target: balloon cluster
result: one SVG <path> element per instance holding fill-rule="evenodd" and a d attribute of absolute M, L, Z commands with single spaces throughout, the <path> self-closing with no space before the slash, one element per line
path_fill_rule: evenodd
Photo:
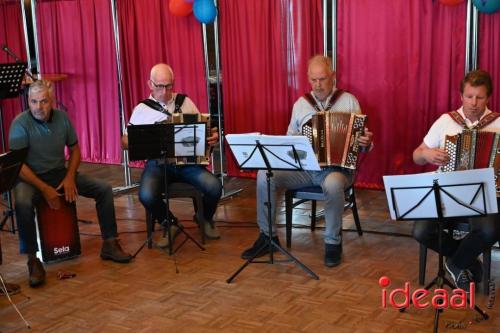
<path fill-rule="evenodd" d="M 216 17 L 218 12 L 213 0 L 170 0 L 169 5 L 169 9 L 172 15 L 179 16 L 188 16 L 193 12 L 197 20 L 201 23 L 208 24 L 213 23 Z"/>

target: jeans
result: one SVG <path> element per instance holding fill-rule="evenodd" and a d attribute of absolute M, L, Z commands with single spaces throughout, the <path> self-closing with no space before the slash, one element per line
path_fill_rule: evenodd
<path fill-rule="evenodd" d="M 344 190 L 348 188 L 352 183 L 352 173 L 344 169 L 334 167 L 330 167 L 319 171 L 273 171 L 273 175 L 270 179 L 270 187 L 272 227 L 272 237 L 276 235 L 275 225 L 276 203 L 276 194 L 277 188 L 292 189 L 297 189 L 309 186 L 320 186 L 327 198 L 324 205 L 325 209 L 325 222 L 326 226 L 324 234 L 324 241 L 328 244 L 341 244 L 341 239 L 342 217 L 344 209 Z M 267 181 L 266 171 L 260 170 L 257 176 L 257 220 L 260 230 L 267 235 L 269 233 L 268 220 L 268 208 L 266 204 L 268 200 Z"/>
<path fill-rule="evenodd" d="M 19 232 L 20 246 L 20 252 L 27 254 L 36 254 L 38 247 L 35 220 L 35 207 L 40 200 L 43 199 L 42 193 L 34 186 L 20 180 L 14 187 L 15 209 Z M 93 198 L 96 203 L 96 207 L 102 238 L 107 239 L 117 236 L 117 229 L 112 189 L 108 183 L 78 173 L 76 176 L 76 185 L 78 194 L 88 198 Z M 66 174 L 66 169 L 60 169 L 51 171 L 47 173 L 37 176 L 52 187 L 57 187 L 64 178 Z"/>
<path fill-rule="evenodd" d="M 180 182 L 184 182 L 190 184 L 203 193 L 204 219 L 211 222 L 216 211 L 219 200 L 222 194 L 222 186 L 220 181 L 203 167 L 198 165 L 192 165 L 180 166 L 159 164 L 156 160 L 148 161 L 141 177 L 141 183 L 139 193 L 139 198 L 144 207 L 156 217 L 160 221 L 166 220 L 166 206 L 162 196 L 165 190 L 165 172 L 167 179 L 167 183 Z"/>
<path fill-rule="evenodd" d="M 493 214 L 485 217 L 465 218 L 450 218 L 445 222 L 452 230 L 452 224 L 458 222 L 466 222 L 470 223 L 470 231 L 465 238 L 458 240 L 453 239 L 451 231 L 442 233 L 442 254 L 450 259 L 453 265 L 461 269 L 468 269 L 475 261 L 478 256 L 496 242 L 500 240 L 500 228 L 498 224 L 499 214 Z M 438 224 L 436 220 L 420 220 L 415 222 L 413 230 L 413 237 L 418 241 L 427 247 L 437 252 L 439 251 L 438 234 Z"/>

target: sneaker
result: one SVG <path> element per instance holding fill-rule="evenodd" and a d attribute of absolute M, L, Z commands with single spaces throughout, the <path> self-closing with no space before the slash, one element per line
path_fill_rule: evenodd
<path fill-rule="evenodd" d="M 203 224 L 205 237 L 208 239 L 215 240 L 220 239 L 220 235 L 221 236 L 219 231 L 216 227 L 214 222 L 205 220 Z M 198 215 L 194 215 L 193 218 L 194 221 L 199 227 L 200 223 L 197 216 Z"/>
<path fill-rule="evenodd" d="M 448 259 L 445 263 L 445 267 L 448 272 L 452 278 L 456 287 L 463 290 L 467 293 L 471 292 L 470 291 L 470 283 L 474 281 L 473 280 L 470 272 L 468 269 L 462 270 L 453 265 Z"/>
<path fill-rule="evenodd" d="M 251 248 L 246 249 L 241 255 L 241 259 L 249 259 L 254 258 L 261 257 L 269 253 L 268 236 L 261 232 L 260 232 L 259 236 Z M 271 238 L 276 244 L 280 246 L 279 237 L 275 236 Z M 273 252 L 279 251 L 273 246 L 272 248 Z"/>
<path fill-rule="evenodd" d="M 170 231 L 171 229 L 171 232 L 173 243 L 177 237 L 181 234 L 181 229 L 183 228 L 182 224 L 178 223 L 176 225 L 172 225 Z M 169 242 L 168 235 L 165 234 L 165 235 L 160 238 L 156 243 L 156 247 L 163 249 L 168 247 L 169 246 Z"/>
<path fill-rule="evenodd" d="M 341 261 L 342 253 L 342 245 L 340 244 L 326 244 L 325 242 L 325 255 L 324 262 L 327 267 L 334 267 L 340 265 Z"/>
<path fill-rule="evenodd" d="M 104 260 L 111 260 L 118 263 L 127 263 L 131 261 L 132 257 L 129 253 L 124 252 L 119 242 L 119 239 L 113 237 L 105 240 L 103 242 L 100 254 L 100 257 Z"/>
<path fill-rule="evenodd" d="M 45 271 L 43 265 L 39 259 L 35 257 L 33 258 L 29 258 L 28 262 L 27 262 L 29 274 L 29 286 L 32 287 L 36 287 L 42 285 L 45 281 L 46 272 Z"/>
<path fill-rule="evenodd" d="M 482 282 L 483 276 L 482 262 L 478 259 L 476 259 L 474 263 L 468 269 L 470 272 L 472 276 L 474 282 L 477 284 L 481 282 Z"/>
<path fill-rule="evenodd" d="M 5 282 L 4 284 L 0 283 L 0 296 L 5 294 L 4 285 L 8 295 L 14 295 L 20 292 L 20 285 L 16 284 L 10 283 Z"/>

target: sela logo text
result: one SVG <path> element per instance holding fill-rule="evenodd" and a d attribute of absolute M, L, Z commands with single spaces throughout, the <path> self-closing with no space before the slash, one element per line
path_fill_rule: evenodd
<path fill-rule="evenodd" d="M 56 247 L 52 250 L 54 251 L 54 255 L 60 255 L 64 254 L 69 253 L 70 249 L 69 250 L 69 246 L 64 246 L 63 247 L 59 247 L 59 248 Z"/>
<path fill-rule="evenodd" d="M 382 276 L 379 280 L 379 284 L 382 288 L 381 299 L 382 308 L 387 308 L 387 299 L 391 307 L 399 309 L 410 307 L 410 299 L 412 305 L 419 309 L 424 309 L 430 306 L 436 309 L 452 308 L 453 309 L 467 309 L 467 293 L 462 289 L 454 289 L 449 292 L 446 289 L 438 288 L 432 291 L 427 290 L 423 288 L 419 288 L 411 291 L 409 282 L 405 282 L 404 288 L 396 288 L 389 292 L 386 288 L 390 285 L 391 281 L 387 276 Z M 472 281 L 470 284 L 470 291 L 469 308 L 474 310 L 475 302 L 475 286 Z"/>

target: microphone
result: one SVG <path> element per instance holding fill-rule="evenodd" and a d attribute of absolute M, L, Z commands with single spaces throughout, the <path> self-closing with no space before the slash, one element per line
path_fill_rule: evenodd
<path fill-rule="evenodd" d="M 6 44 L 3 44 L 2 47 L 3 51 L 4 51 L 8 54 L 13 58 L 14 58 L 17 63 L 22 62 L 20 58 L 18 58 L 16 54 L 15 54 L 8 48 Z"/>

